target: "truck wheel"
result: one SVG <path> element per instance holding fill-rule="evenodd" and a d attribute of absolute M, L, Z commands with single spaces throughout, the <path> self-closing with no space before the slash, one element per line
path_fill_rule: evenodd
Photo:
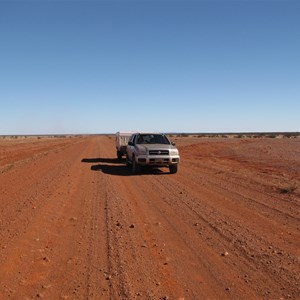
<path fill-rule="evenodd" d="M 126 155 L 126 166 L 129 167 L 130 165 L 130 164 L 127 154 Z"/>
<path fill-rule="evenodd" d="M 119 151 L 117 151 L 117 156 L 119 161 L 123 160 L 122 159 L 122 153 Z"/>
<path fill-rule="evenodd" d="M 178 169 L 178 165 L 176 164 L 172 165 L 170 165 L 169 168 L 171 174 L 173 174 L 177 173 Z"/>
<path fill-rule="evenodd" d="M 139 173 L 140 169 L 140 167 L 136 162 L 134 155 L 132 158 L 132 173 L 135 174 Z"/>

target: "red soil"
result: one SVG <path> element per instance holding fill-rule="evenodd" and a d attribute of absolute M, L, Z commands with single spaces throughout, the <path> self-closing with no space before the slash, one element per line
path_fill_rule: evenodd
<path fill-rule="evenodd" d="M 225 139 L 177 138 L 176 142 L 180 150 L 181 162 L 178 174 L 170 175 L 167 169 L 148 171 L 134 177 L 124 164 L 117 162 L 113 137 L 92 137 L 53 139 L 0 140 L 0 299 L 32 299 L 36 298 L 55 299 L 300 299 L 300 175 L 300 139 Z"/>

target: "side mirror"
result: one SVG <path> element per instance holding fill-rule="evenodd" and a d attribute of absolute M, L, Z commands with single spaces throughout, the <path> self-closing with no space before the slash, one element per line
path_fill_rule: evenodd
<path fill-rule="evenodd" d="M 171 142 L 171 143 L 174 147 L 176 144 L 175 142 Z"/>
<path fill-rule="evenodd" d="M 127 145 L 134 146 L 133 142 L 132 143 L 131 141 L 127 143 L 129 144 Z"/>

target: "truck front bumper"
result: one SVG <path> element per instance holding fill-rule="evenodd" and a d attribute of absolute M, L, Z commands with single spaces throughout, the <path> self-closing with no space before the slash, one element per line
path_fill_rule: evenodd
<path fill-rule="evenodd" d="M 138 165 L 145 166 L 168 166 L 175 164 L 178 164 L 180 160 L 180 157 L 178 156 L 167 156 L 169 157 L 163 156 L 139 156 L 136 158 Z"/>

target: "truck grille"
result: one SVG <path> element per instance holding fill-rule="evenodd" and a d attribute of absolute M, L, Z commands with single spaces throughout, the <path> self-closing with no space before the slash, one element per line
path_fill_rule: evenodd
<path fill-rule="evenodd" d="M 149 150 L 149 155 L 169 155 L 169 151 L 167 150 Z"/>

